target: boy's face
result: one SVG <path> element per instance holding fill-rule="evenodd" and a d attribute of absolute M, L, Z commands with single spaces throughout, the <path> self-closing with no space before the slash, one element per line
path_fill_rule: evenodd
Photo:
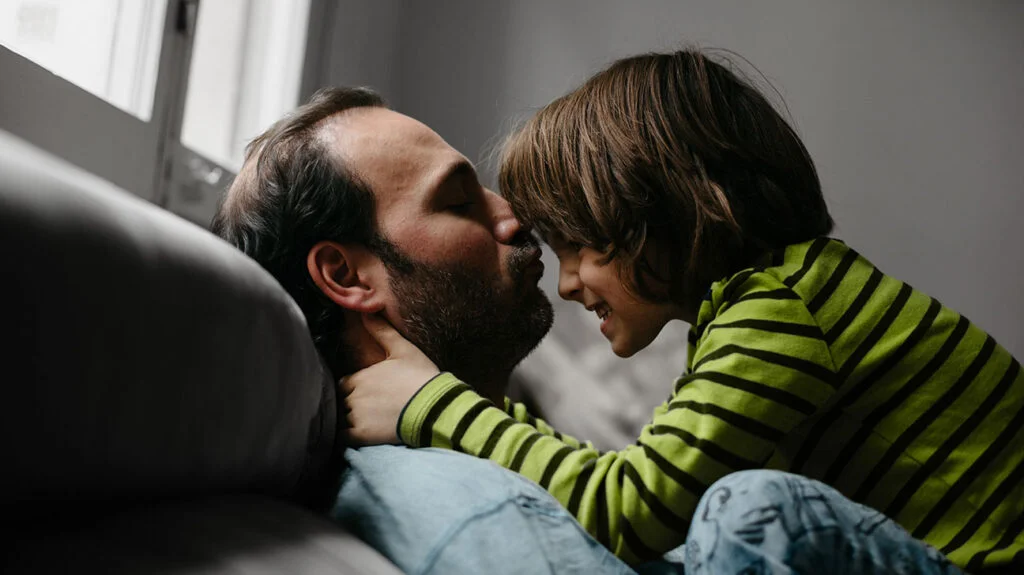
<path fill-rule="evenodd" d="M 640 298 L 629 291 L 623 283 L 624 272 L 615 260 L 604 263 L 602 253 L 594 249 L 572 245 L 557 236 L 546 238 L 559 260 L 558 292 L 563 299 L 579 303 L 595 313 L 600 321 L 599 330 L 610 343 L 614 353 L 621 357 L 629 357 L 650 344 L 671 319 L 684 319 L 683 311 L 677 304 L 652 302 Z"/>

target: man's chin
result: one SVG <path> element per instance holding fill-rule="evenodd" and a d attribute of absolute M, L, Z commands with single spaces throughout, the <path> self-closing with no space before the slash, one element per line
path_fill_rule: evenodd
<path fill-rule="evenodd" d="M 533 352 L 543 339 L 550 331 L 553 325 L 553 307 L 545 292 L 538 285 L 532 285 L 523 299 L 523 308 L 529 311 L 529 319 L 524 322 L 529 324 L 529 334 L 524 334 L 522 341 L 523 345 L 512 367 L 516 366 L 531 353 Z M 523 313 L 521 308 L 517 313 Z"/>
<path fill-rule="evenodd" d="M 532 297 L 536 297 L 537 294 L 550 304 L 550 300 L 548 299 L 547 295 L 540 286 L 539 277 L 537 281 L 528 280 L 521 283 L 518 289 L 519 292 L 523 298 Z"/>
<path fill-rule="evenodd" d="M 535 286 L 513 305 L 495 307 L 487 319 L 489 325 L 466 329 L 467 334 L 474 333 L 472 338 L 461 338 L 443 353 L 448 367 L 443 367 L 439 361 L 438 366 L 453 373 L 485 395 L 493 395 L 495 388 L 499 388 L 497 395 L 503 394 L 511 373 L 539 344 L 551 329 L 553 321 L 553 308 L 545 293 Z"/>
<path fill-rule="evenodd" d="M 553 320 L 553 309 L 549 299 L 537 283 L 522 272 L 513 275 L 516 284 L 501 288 L 472 270 L 457 267 L 444 269 L 419 264 L 411 273 L 393 275 L 391 287 L 399 302 L 399 312 L 405 324 L 408 338 L 430 357 L 438 367 L 454 373 L 471 385 L 479 381 L 488 386 L 500 380 L 503 387 L 511 372 L 539 343 L 550 330 Z"/>

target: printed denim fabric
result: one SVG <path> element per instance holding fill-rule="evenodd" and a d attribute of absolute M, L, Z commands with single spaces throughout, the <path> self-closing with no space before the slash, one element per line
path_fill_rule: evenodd
<path fill-rule="evenodd" d="M 900 526 L 880 512 L 849 500 L 833 488 L 815 480 L 778 471 L 755 470 L 734 473 L 715 483 L 702 497 L 692 522 L 685 549 L 686 574 L 698 575 L 821 573 L 840 574 L 960 574 L 960 570 L 936 549 L 914 538 Z"/>

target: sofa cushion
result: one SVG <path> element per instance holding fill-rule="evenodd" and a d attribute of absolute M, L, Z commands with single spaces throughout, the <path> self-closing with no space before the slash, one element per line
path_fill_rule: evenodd
<path fill-rule="evenodd" d="M 0 476 L 0 501 L 10 504 L 47 501 L 129 499 L 242 490 L 306 497 L 313 483 L 338 475 L 330 464 L 339 460 L 334 440 L 336 415 L 334 388 L 320 362 L 299 309 L 281 287 L 260 266 L 212 234 L 0 131 L 0 256 L 4 278 L 0 285 L 0 371 L 0 447 L 5 467 Z"/>
<path fill-rule="evenodd" d="M 118 574 L 158 573 L 167 575 L 238 574 L 396 575 L 401 572 L 381 555 L 355 537 L 325 519 L 288 505 L 257 496 L 225 496 L 127 509 L 99 518 L 84 516 L 72 521 L 50 526 L 44 532 L 22 529 L 8 537 L 0 556 L 0 573 L 95 573 Z"/>

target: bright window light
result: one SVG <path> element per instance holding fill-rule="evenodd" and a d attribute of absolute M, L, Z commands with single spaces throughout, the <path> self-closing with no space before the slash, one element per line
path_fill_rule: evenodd
<path fill-rule="evenodd" d="M 146 121 L 151 117 L 166 4 L 166 0 L 0 0 L 0 44 L 118 107 Z"/>
<path fill-rule="evenodd" d="M 182 144 L 233 171 L 242 165 L 245 144 L 297 104 L 305 49 L 310 0 L 217 0 L 200 2 L 181 136 Z"/>

